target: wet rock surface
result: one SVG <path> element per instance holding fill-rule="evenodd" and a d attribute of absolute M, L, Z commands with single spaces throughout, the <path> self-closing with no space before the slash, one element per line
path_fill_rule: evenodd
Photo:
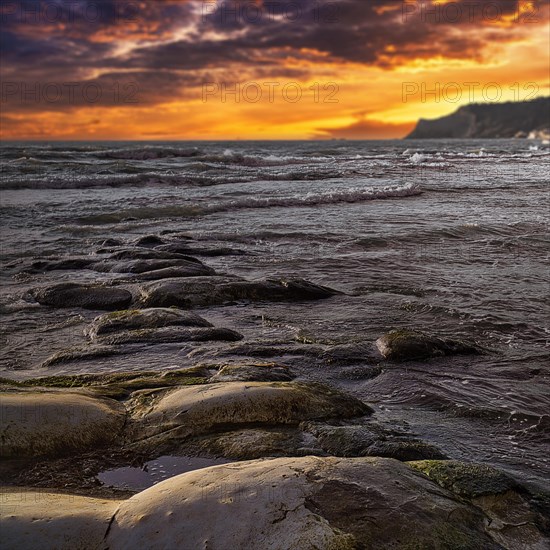
<path fill-rule="evenodd" d="M 43 305 L 58 308 L 80 307 L 85 309 L 108 310 L 115 310 L 124 308 L 128 306 L 132 299 L 132 295 L 129 291 L 124 289 L 98 285 L 84 285 L 73 283 L 62 283 L 56 285 L 35 290 L 33 295 L 37 302 Z"/>
<path fill-rule="evenodd" d="M 474 345 L 469 343 L 456 340 L 440 338 L 409 330 L 394 330 L 381 337 L 376 341 L 376 345 L 379 351 L 385 359 L 400 361 L 418 360 L 444 356 L 470 354 L 477 354 L 481 351 Z"/>
<path fill-rule="evenodd" d="M 222 328 L 202 328 L 175 326 L 169 327 L 162 327 L 154 329 L 148 329 L 121 331 L 108 334 L 98 337 L 99 342 L 108 345 L 117 345 L 143 343 L 153 344 L 185 342 L 226 341 L 232 342 L 240 340 L 244 337 L 239 333 L 230 329 Z"/>
<path fill-rule="evenodd" d="M 397 427 L 382 411 L 384 403 L 368 404 L 350 395 L 349 388 L 401 367 L 382 361 L 375 348 L 387 361 L 419 361 L 480 352 L 474 344 L 408 330 L 392 331 L 373 341 L 341 342 L 316 337 L 314 327 L 286 327 L 288 339 L 270 339 L 268 332 L 278 321 L 262 314 L 278 302 L 287 307 L 310 307 L 313 300 L 324 300 L 329 314 L 331 299 L 349 298 L 338 291 L 297 278 L 271 277 L 254 281 L 216 270 L 243 251 L 218 246 L 208 248 L 185 236 L 168 233 L 129 240 L 108 239 L 98 243 L 103 248 L 88 256 L 49 257 L 22 268 L 32 280 L 54 271 L 82 271 L 82 281 L 38 287 L 28 293 L 39 305 L 77 310 L 77 337 L 40 364 L 51 375 L 27 380 L 0 379 L 0 395 L 3 419 L 0 481 L 12 490 L 52 492 L 63 489 L 54 512 L 44 502 L 26 506 L 3 518 L 2 532 L 9 548 L 87 548 L 83 536 L 97 548 L 194 548 L 307 549 L 385 548 L 540 549 L 548 547 L 550 497 L 544 493 L 533 495 L 500 470 L 451 460 L 448 451 L 419 438 L 405 422 Z M 106 470 L 127 467 L 142 468 L 161 455 L 236 462 L 175 476 L 128 499 L 135 491 L 102 485 L 97 475 Z M 248 340 L 248 328 L 259 321 L 266 330 L 266 340 Z M 244 315 L 236 323 L 234 311 L 251 309 L 250 302 L 262 311 L 261 319 Z M 311 381 L 319 378 L 311 367 L 316 364 L 340 389 Z M 222 259 L 215 270 L 192 255 Z M 71 375 L 71 365 L 92 365 L 85 374 Z M 122 359 L 134 362 L 126 373 L 116 363 Z M 151 367 L 152 354 L 159 354 L 161 366 Z"/>
<path fill-rule="evenodd" d="M 59 364 L 82 360 L 102 358 L 108 357 L 122 353 L 122 351 L 114 346 L 100 345 L 89 345 L 85 346 L 77 347 L 60 351 L 52 355 L 40 364 L 42 368 L 52 367 Z"/>
<path fill-rule="evenodd" d="M 420 441 L 411 440 L 410 436 L 397 430 L 388 430 L 374 423 L 360 425 L 338 426 L 331 426 L 326 424 L 306 423 L 303 427 L 304 431 L 311 433 L 318 441 L 321 448 L 330 455 L 343 457 L 372 456 L 386 457 L 404 461 L 427 459 L 443 459 L 447 458 L 441 451 L 434 446 Z"/>
<path fill-rule="evenodd" d="M 300 301 L 322 299 L 336 295 L 337 291 L 298 279 L 286 280 L 267 279 L 260 281 L 249 281 L 227 278 L 196 278 L 189 280 L 171 279 L 144 285 L 140 289 L 141 294 L 140 301 L 143 307 L 168 307 L 172 306 L 188 308 L 220 304 L 236 301 Z"/>
<path fill-rule="evenodd" d="M 164 327 L 173 327 L 177 326 L 190 327 L 212 327 L 211 323 L 194 313 L 173 308 L 153 308 L 140 310 L 136 309 L 132 310 L 123 310 L 96 317 L 89 328 L 87 332 L 90 338 L 95 339 L 106 334 L 121 331 L 149 329 L 154 329 Z"/>
<path fill-rule="evenodd" d="M 141 260 L 118 261 L 114 261 L 107 260 L 94 264 L 94 269 L 98 271 L 117 273 L 125 273 L 142 275 L 153 272 L 161 272 L 164 270 L 171 270 L 172 273 L 178 273 L 178 276 L 183 277 L 205 276 L 214 274 L 214 270 L 198 263 L 184 259 L 139 259 Z"/>

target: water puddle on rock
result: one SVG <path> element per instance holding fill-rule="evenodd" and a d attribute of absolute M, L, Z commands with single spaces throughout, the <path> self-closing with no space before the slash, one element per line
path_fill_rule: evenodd
<path fill-rule="evenodd" d="M 163 456 L 148 462 L 142 467 L 123 467 L 104 471 L 99 473 L 97 477 L 102 484 L 109 487 L 128 490 L 141 491 L 169 478 L 180 474 L 216 465 L 229 463 L 230 461 L 222 459 L 218 459 L 191 457 Z"/>

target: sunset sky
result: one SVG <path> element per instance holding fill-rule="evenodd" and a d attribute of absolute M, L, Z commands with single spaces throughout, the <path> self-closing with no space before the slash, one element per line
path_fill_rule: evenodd
<path fill-rule="evenodd" d="M 1 65 L 1 139 L 126 139 L 149 140 L 200 139 L 287 139 L 336 138 L 362 139 L 404 137 L 420 117 L 432 118 L 449 113 L 469 102 L 520 100 L 549 95 L 550 1 L 482 0 L 439 1 L 359 0 L 258 0 L 214 2 L 189 0 L 2 0 Z"/>

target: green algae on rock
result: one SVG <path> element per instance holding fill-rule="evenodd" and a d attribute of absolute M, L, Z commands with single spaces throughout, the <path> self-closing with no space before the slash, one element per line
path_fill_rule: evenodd
<path fill-rule="evenodd" d="M 0 384 L 13 387 L 74 388 L 93 390 L 98 394 L 105 393 L 110 396 L 113 392 L 118 393 L 120 398 L 128 397 L 133 390 L 163 388 L 174 386 L 202 384 L 207 382 L 215 370 L 207 367 L 199 366 L 185 369 L 171 370 L 161 372 L 153 371 L 120 372 L 95 374 L 63 375 L 35 378 L 22 381 L 15 381 L 1 377 Z"/>
<path fill-rule="evenodd" d="M 535 497 L 506 474 L 490 466 L 454 461 L 424 460 L 415 462 L 409 462 L 408 465 L 420 471 L 444 488 L 451 491 L 459 497 L 470 502 L 483 511 L 486 516 L 486 532 L 502 547 L 508 549 L 544 550 L 550 546 L 550 522 L 548 514 L 549 508 L 541 510 Z M 550 502 L 549 495 L 545 497 Z"/>
<path fill-rule="evenodd" d="M 290 381 L 295 377 L 287 366 L 273 363 L 244 362 L 246 363 L 229 364 L 221 365 L 217 373 L 212 376 L 209 381 L 212 382 L 253 381 L 261 382 L 280 381 Z"/>
<path fill-rule="evenodd" d="M 235 342 L 243 339 L 243 335 L 233 330 L 225 328 L 168 326 L 154 329 L 145 329 L 122 331 L 105 335 L 100 337 L 100 341 L 107 345 L 116 345 L 142 343 L 154 344 L 167 343 L 190 342 L 223 341 Z"/>
<path fill-rule="evenodd" d="M 410 466 L 422 472 L 443 487 L 464 498 L 474 498 L 485 495 L 502 493 L 517 487 L 516 482 L 503 472 L 489 466 L 478 464 L 473 464 L 457 461 L 423 460 L 411 462 Z"/>
<path fill-rule="evenodd" d="M 252 425 L 276 426 L 281 425 L 298 425 L 301 421 L 328 418 L 350 418 L 372 414 L 372 409 L 357 399 L 320 384 L 285 382 L 227 382 L 175 389 L 158 393 L 133 394 L 128 404 L 132 419 L 132 441 L 142 439 L 145 445 L 158 445 L 167 439 L 175 444 L 190 437 L 224 429 L 229 430 Z"/>
<path fill-rule="evenodd" d="M 98 336 L 118 331 L 144 329 L 150 329 L 171 326 L 202 327 L 212 327 L 213 325 L 198 315 L 188 311 L 180 310 L 176 308 L 153 308 L 149 309 L 136 309 L 117 311 L 96 317 L 87 331 L 88 336 L 95 340 Z"/>

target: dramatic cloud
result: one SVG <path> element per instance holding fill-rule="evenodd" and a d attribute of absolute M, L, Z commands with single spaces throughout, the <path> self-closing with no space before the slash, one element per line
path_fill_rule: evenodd
<path fill-rule="evenodd" d="M 327 135 L 339 136 L 339 127 L 349 134 L 366 137 L 377 131 L 383 136 L 396 135 L 417 117 L 403 112 L 402 83 L 413 79 L 427 83 L 455 81 L 465 68 L 474 73 L 482 68 L 487 76 L 521 57 L 538 49 L 538 55 L 524 59 L 542 92 L 547 83 L 540 81 L 541 68 L 548 64 L 548 40 L 549 0 L 417 0 L 227 0 L 218 2 L 191 0 L 2 0 L 0 14 L 3 30 L 0 36 L 3 117 L 9 135 L 17 135 L 18 121 L 32 113 L 50 114 L 75 113 L 94 121 L 93 109 L 116 109 L 117 121 L 126 110 L 133 118 L 132 131 L 161 135 L 165 128 L 142 128 L 149 123 L 148 110 L 156 107 L 172 113 L 175 105 L 202 106 L 193 112 L 197 121 L 202 113 L 210 125 L 214 110 L 255 121 L 296 106 L 283 95 L 285 105 L 275 106 L 273 95 L 265 94 L 253 105 L 227 106 L 228 98 L 237 103 L 250 103 L 250 96 L 234 95 L 225 97 L 222 92 L 252 82 L 257 84 L 298 85 L 301 96 L 322 104 L 319 86 L 338 85 L 338 103 L 323 103 L 323 109 L 299 105 L 312 136 L 321 128 L 328 128 Z M 378 117 L 357 121 L 352 113 L 361 109 L 357 88 L 386 90 L 387 103 L 377 107 Z M 205 105 L 204 89 L 213 90 L 214 84 L 221 91 L 220 105 Z M 498 83 L 504 87 L 516 81 L 511 75 Z M 304 126 L 295 122 L 290 132 L 304 132 Z M 135 118 L 141 108 L 142 121 L 139 125 Z"/>

